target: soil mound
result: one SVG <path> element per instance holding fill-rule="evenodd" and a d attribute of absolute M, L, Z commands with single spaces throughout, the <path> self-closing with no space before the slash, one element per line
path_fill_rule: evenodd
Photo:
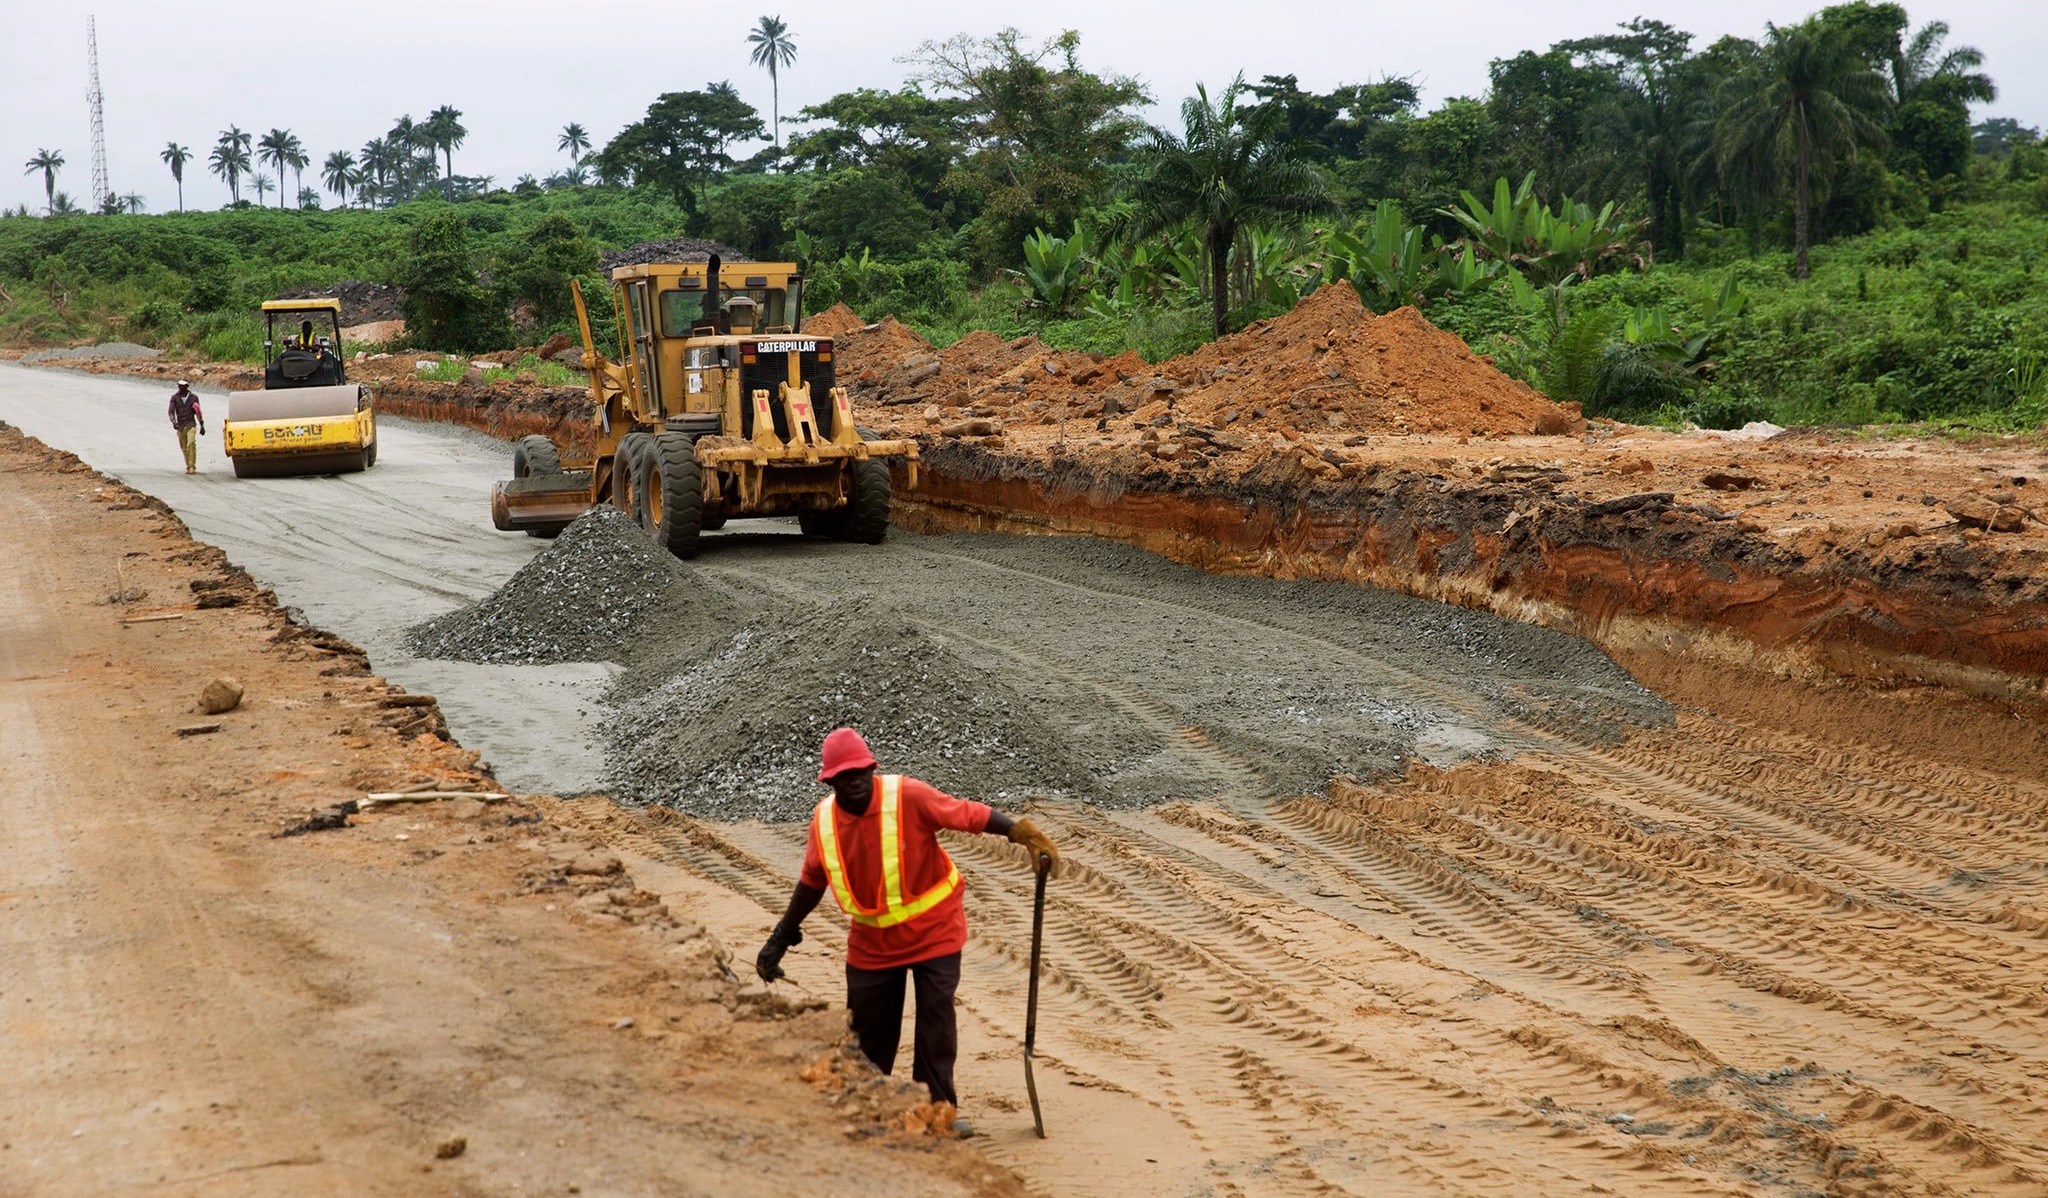
<path fill-rule="evenodd" d="M 1375 318 L 1346 283 L 1321 288 L 1289 313 L 1208 345 L 1172 365 L 1181 389 L 1171 407 L 1188 417 L 1218 424 L 1245 420 L 1249 427 L 1291 427 L 1299 431 L 1429 432 L 1478 435 L 1553 434 L 1578 431 L 1579 417 L 1476 356 L 1458 336 L 1435 326 L 1411 306 Z"/>
<path fill-rule="evenodd" d="M 301 286 L 278 292 L 274 299 L 338 298 L 342 303 L 341 323 L 346 326 L 401 320 L 404 290 L 394 285 L 356 280 L 346 280 L 328 287 Z"/>
<path fill-rule="evenodd" d="M 708 239 L 679 237 L 644 242 L 617 249 L 604 251 L 600 256 L 601 270 L 606 273 L 619 266 L 649 263 L 704 262 L 714 253 L 725 263 L 752 261 L 743 251 Z"/>
<path fill-rule="evenodd" d="M 680 655 L 668 670 L 636 668 L 620 679 L 607 700 L 619 714 L 608 726 L 611 769 L 600 784 L 622 801 L 671 806 L 703 818 L 790 821 L 806 818 L 824 791 L 816 779 L 818 745 L 836 726 L 857 726 L 889 769 L 913 774 L 949 791 L 993 802 L 1027 794 L 1089 793 L 1093 790 L 1064 749 L 1062 738 L 999 678 L 962 660 L 942 637 L 888 612 L 851 600 L 790 617 L 780 612 L 751 621 L 707 657 Z"/>
<path fill-rule="evenodd" d="M 1483 436 L 1572 433 L 1584 427 L 1577 414 L 1503 374 L 1453 334 L 1438 328 L 1411 307 L 1375 317 L 1347 283 L 1323 287 L 1282 318 L 1259 323 L 1181 358 L 1151 366 L 1134 353 L 1113 356 L 1056 350 L 1029 336 L 1006 341 L 987 331 L 975 331 L 941 352 L 892 322 L 841 340 L 856 401 L 879 406 L 935 404 L 1022 425 L 1127 416 L 1273 432 L 1334 433 L 1442 433 Z"/>
<path fill-rule="evenodd" d="M 405 647 L 417 656 L 485 663 L 536 664 L 620 659 L 634 625 L 666 598 L 685 573 L 679 562 L 656 546 L 629 516 L 608 505 L 600 505 L 573 522 L 548 549 L 527 563 L 497 591 L 474 604 L 415 625 L 404 634 Z"/>
<path fill-rule="evenodd" d="M 806 317 L 803 323 L 803 332 L 816 335 L 836 338 L 863 328 L 866 323 L 860 316 L 844 303 L 840 301 L 821 313 Z"/>

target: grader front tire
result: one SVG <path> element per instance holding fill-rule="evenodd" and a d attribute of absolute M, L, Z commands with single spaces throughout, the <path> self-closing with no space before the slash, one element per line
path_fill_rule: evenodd
<path fill-rule="evenodd" d="M 643 525 L 657 543 L 681 559 L 696 555 L 703 519 L 702 471 L 694 455 L 694 439 L 685 434 L 663 432 L 655 437 L 651 452 L 642 459 L 647 463 L 640 501 L 645 517 Z"/>

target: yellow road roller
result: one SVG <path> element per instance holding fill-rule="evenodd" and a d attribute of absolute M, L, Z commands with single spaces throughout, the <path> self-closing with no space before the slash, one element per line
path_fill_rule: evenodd
<path fill-rule="evenodd" d="M 377 444 L 374 409 L 368 387 L 346 381 L 339 321 L 341 301 L 331 298 L 266 301 L 261 307 L 266 323 L 263 390 L 230 392 L 226 419 L 222 425 L 225 451 L 238 478 L 347 473 L 367 469 L 376 462 Z"/>

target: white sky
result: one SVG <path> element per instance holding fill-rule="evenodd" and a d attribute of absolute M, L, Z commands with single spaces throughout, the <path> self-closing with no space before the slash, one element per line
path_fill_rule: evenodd
<path fill-rule="evenodd" d="M 145 195 L 151 213 L 175 208 L 175 186 L 158 154 L 171 139 L 192 149 L 185 189 L 188 208 L 225 204 L 228 189 L 203 166 L 218 132 L 232 122 L 257 135 L 277 126 L 297 133 L 316 166 L 334 148 L 355 151 L 405 113 L 422 120 L 441 103 L 461 109 L 469 138 L 455 153 L 456 172 L 510 182 L 528 171 L 542 177 L 567 163 L 554 146 L 564 123 L 581 121 L 599 147 L 661 93 L 728 79 L 768 118 L 770 82 L 747 58 L 755 7 L 460 0 L 246 3 L 230 0 L 88 0 L 77 8 L 50 0 L 7 0 L 0 21 L 0 205 L 43 206 L 41 174 L 23 175 L 21 166 L 43 146 L 65 155 L 57 186 L 88 206 L 92 179 L 86 67 L 86 13 L 96 14 L 111 189 Z M 1082 34 L 1081 65 L 1138 77 L 1160 104 L 1148 117 L 1164 123 L 1198 81 L 1217 89 L 1233 75 L 1295 74 L 1310 91 L 1388 75 L 1414 75 L 1428 109 L 1447 96 L 1481 94 L 1489 60 L 1604 31 L 1642 14 L 1693 32 L 1697 48 L 1726 33 L 1759 37 L 1766 21 L 1797 22 L 1819 2 L 1584 0 L 1565 8 L 1520 0 L 1252 5 L 1195 0 L 1112 3 L 1052 0 L 1008 7 L 902 0 L 862 3 L 766 0 L 758 7 L 788 22 L 799 56 L 782 74 L 783 114 L 857 86 L 899 87 L 910 69 L 899 60 L 924 41 L 1015 26 L 1036 41 L 1071 27 Z M 2048 127 L 2048 21 L 2038 0 L 1951 0 L 1946 5 L 1908 8 L 1914 21 L 1947 20 L 1951 44 L 1980 48 L 2001 98 L 1975 112 Z"/>

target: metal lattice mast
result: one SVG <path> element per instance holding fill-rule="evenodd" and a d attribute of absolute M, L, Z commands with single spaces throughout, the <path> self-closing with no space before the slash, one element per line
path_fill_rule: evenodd
<path fill-rule="evenodd" d="M 88 15 L 89 100 L 91 128 L 93 167 L 92 189 L 95 210 L 104 210 L 111 195 L 108 173 L 103 118 L 103 101 L 98 68 L 95 19 Z"/>

